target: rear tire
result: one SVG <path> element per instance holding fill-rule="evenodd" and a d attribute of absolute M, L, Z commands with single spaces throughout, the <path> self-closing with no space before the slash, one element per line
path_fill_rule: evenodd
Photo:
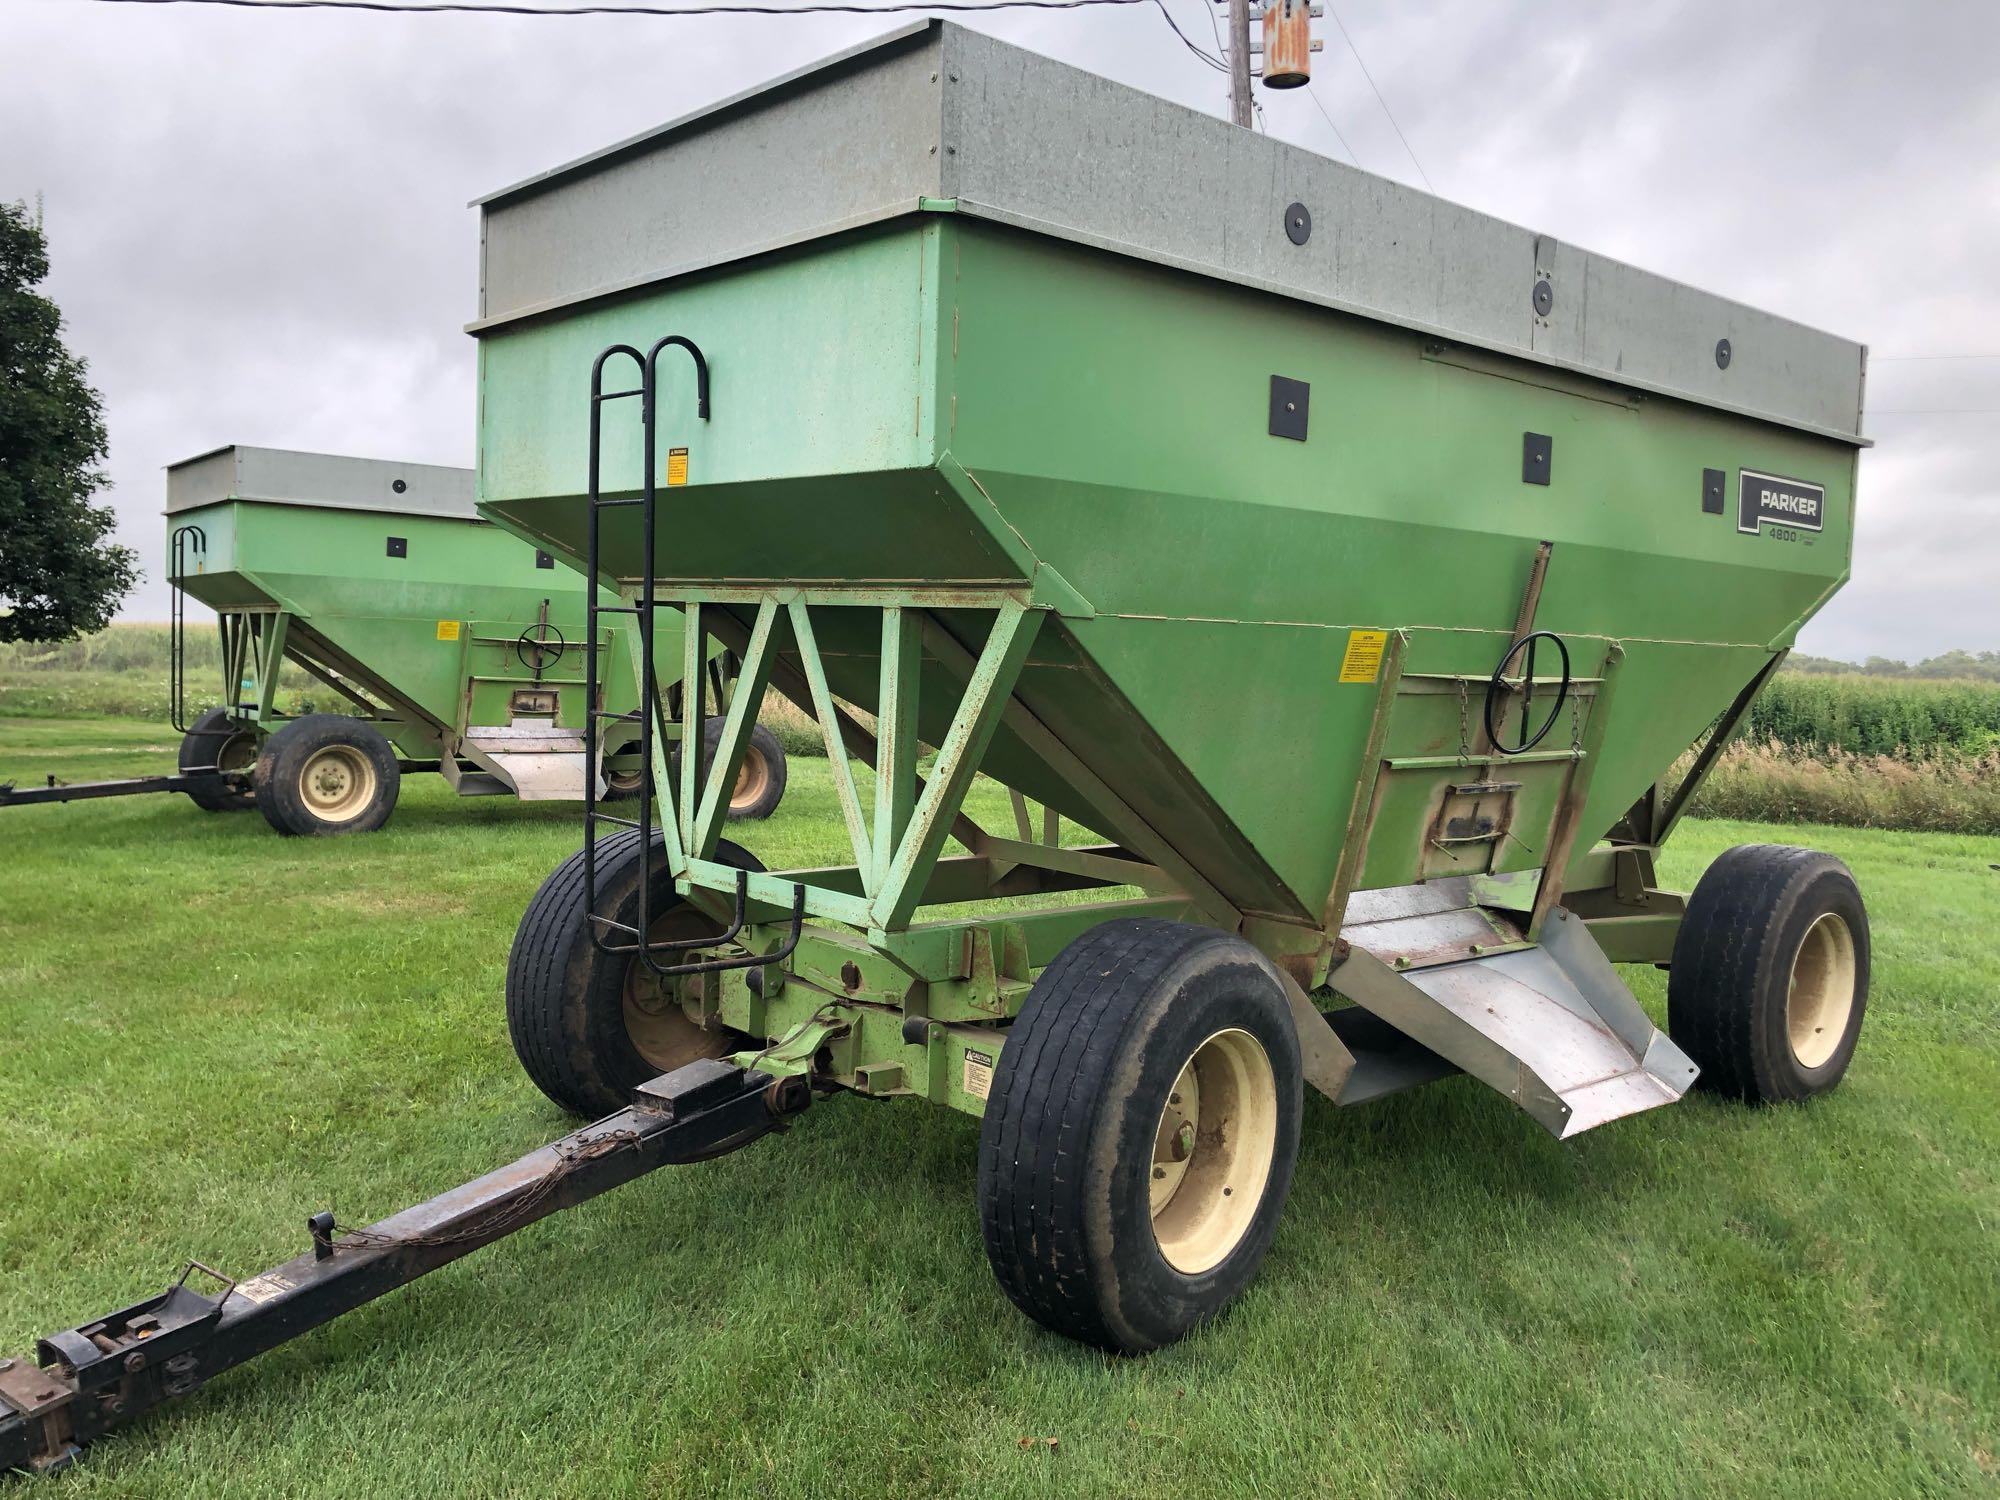
<path fill-rule="evenodd" d="M 256 804 L 274 829 L 289 836 L 320 836 L 370 832 L 382 827 L 392 813 L 399 793 L 400 769 L 397 754 L 379 730 L 361 720 L 336 714 L 309 714 L 282 726 L 267 739 L 258 757 L 254 776 Z"/>
<path fill-rule="evenodd" d="M 510 951 L 506 983 L 506 1008 L 510 1039 L 527 1076 L 555 1103 L 578 1117 L 599 1118 L 629 1104 L 635 1086 L 687 1062 L 724 1055 L 745 1045 L 745 1039 L 727 1030 L 706 1031 L 685 1015 L 675 997 L 663 994 L 637 958 L 605 953 L 595 945 L 587 918 L 583 853 L 579 850 L 547 877 L 523 914 Z M 640 860 L 637 830 L 625 830 L 597 843 L 598 898 L 602 914 L 629 925 L 638 921 Z M 664 854 L 655 852 L 651 906 L 654 939 L 695 936 L 713 925 L 674 893 Z M 725 841 L 718 843 L 717 861 L 754 871 L 764 868 L 748 851 Z M 663 834 L 653 834 L 656 852 L 663 846 Z"/>
<path fill-rule="evenodd" d="M 1066 947 L 1037 981 L 1003 1045 L 982 1124 L 979 1163 L 981 1225 L 990 1263 L 1005 1293 L 1024 1313 L 1055 1332 L 1118 1353 L 1140 1353 L 1171 1343 L 1222 1310 L 1254 1277 L 1274 1236 L 1296 1163 L 1302 1105 L 1301 1053 L 1282 982 L 1269 960 L 1242 939 L 1211 929 L 1159 919 L 1119 919 L 1098 926 Z"/>
<path fill-rule="evenodd" d="M 235 721 L 226 709 L 216 706 L 198 716 L 182 739 L 178 755 L 178 771 L 189 780 L 185 793 L 198 808 L 210 812 L 246 811 L 256 805 L 254 789 L 249 785 L 232 785 L 223 781 L 217 771 L 252 771 L 259 754 L 261 734 L 255 727 Z"/>
<path fill-rule="evenodd" d="M 773 732 L 761 723 L 753 726 L 726 817 L 731 821 L 761 820 L 773 815 L 782 800 L 787 785 L 788 767 L 784 749 Z M 703 767 L 710 765 L 719 745 L 724 720 L 718 715 L 704 720 Z M 677 750 L 671 760 L 673 774 L 677 776 L 681 756 Z"/>
<path fill-rule="evenodd" d="M 1753 1103 L 1804 1100 L 1838 1084 L 1851 1062 L 1864 1016 L 1870 975 L 1870 935 L 1863 899 L 1847 867 L 1830 855 L 1789 845 L 1749 845 L 1730 849 L 1714 862 L 1696 886 L 1675 943 L 1668 990 L 1670 1036 L 1701 1068 L 1698 1087 Z"/>

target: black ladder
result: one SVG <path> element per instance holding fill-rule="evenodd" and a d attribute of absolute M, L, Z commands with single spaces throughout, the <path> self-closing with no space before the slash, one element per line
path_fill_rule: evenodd
<path fill-rule="evenodd" d="M 596 650 L 587 653 L 586 698 L 593 731 L 585 735 L 584 860 L 586 914 L 595 946 L 609 954 L 636 954 L 651 973 L 660 978 L 761 966 L 786 960 L 797 946 L 802 928 L 804 887 L 795 885 L 789 940 L 776 953 L 663 964 L 659 956 L 682 950 L 714 947 L 735 938 L 747 923 L 749 872 L 738 870 L 731 923 L 722 933 L 683 940 L 648 940 L 652 925 L 654 787 L 652 776 L 655 740 L 664 730 L 654 651 L 654 622 L 662 602 L 656 596 L 658 359 L 669 348 L 685 349 L 696 370 L 696 416 L 706 422 L 711 412 L 708 362 L 699 347 L 687 337 L 673 333 L 658 340 L 644 355 L 628 343 L 612 345 L 597 356 L 592 368 L 587 492 L 586 631 L 593 646 L 598 641 L 601 615 L 633 615 L 640 641 L 640 705 L 633 711 L 620 713 L 601 706 Z M 638 604 L 607 605 L 599 602 L 600 521 L 607 510 L 640 507 L 643 559 Z M 602 422 L 605 403 L 635 397 L 640 401 L 643 454 L 641 488 L 636 496 L 606 497 L 601 488 Z M 625 923 L 599 910 L 596 843 L 600 823 L 635 831 L 640 841 L 637 923 Z M 642 769 L 636 818 L 604 812 L 598 794 L 601 737 L 596 725 L 606 722 L 638 723 Z M 639 374 L 636 387 L 605 391 L 606 366 L 620 356 L 630 360 Z M 698 733 L 680 752 L 695 757 L 695 785 L 702 784 L 704 737 Z M 703 674 L 679 685 L 679 692 L 704 693 Z"/>

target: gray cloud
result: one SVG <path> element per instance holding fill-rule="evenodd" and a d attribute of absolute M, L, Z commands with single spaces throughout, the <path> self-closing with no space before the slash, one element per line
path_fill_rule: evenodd
<path fill-rule="evenodd" d="M 0 197 L 46 195 L 55 294 L 107 400 L 120 534 L 156 565 L 162 464 L 226 440 L 464 464 L 472 462 L 472 344 L 461 332 L 476 299 L 477 221 L 465 200 L 887 27 L 876 18 L 550 20 L 144 10 L 59 0 L 10 0 L 0 11 Z M 1878 354 L 2000 351 L 2000 209 L 2000 7 L 1977 0 L 1897 5 L 1709 0 L 1617 6 L 1562 0 L 1503 8 L 1484 0 L 1350 0 L 1339 9 L 1436 189 L 1455 200 L 1870 344 Z M 2000 647 L 2000 360 L 1876 360 L 1854 583 L 1807 632 L 1806 649 L 1847 656 Z M 1183 50 L 1150 9 L 980 17 L 981 27 L 1063 59 L 1205 109 L 1221 109 L 1219 81 Z M 1418 174 L 1329 17 L 1314 88 L 1365 168 L 1415 183 Z M 1262 93 L 1267 129 L 1333 156 L 1347 155 L 1309 98 Z M 166 592 L 153 576 L 128 607 L 132 617 L 162 618 Z M 1167 0 L 1191 36 L 1212 39 L 1200 4 Z"/>

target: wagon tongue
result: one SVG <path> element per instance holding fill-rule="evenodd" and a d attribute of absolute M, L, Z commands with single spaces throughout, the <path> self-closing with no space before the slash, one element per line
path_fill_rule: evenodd
<path fill-rule="evenodd" d="M 240 1282 L 191 1260 L 166 1292 L 38 1341 L 35 1360 L 0 1359 L 0 1471 L 54 1472 L 73 1462 L 87 1443 L 225 1371 L 520 1228 L 665 1165 L 709 1159 L 779 1129 L 811 1102 L 805 1077 L 776 1077 L 705 1059 L 640 1085 L 633 1105 L 523 1156 L 515 1162 L 358 1231 L 342 1229 L 327 1212 L 308 1219 L 309 1252 Z"/>

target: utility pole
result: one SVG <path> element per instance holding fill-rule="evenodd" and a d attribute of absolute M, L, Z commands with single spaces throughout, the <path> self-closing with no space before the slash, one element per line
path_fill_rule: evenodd
<path fill-rule="evenodd" d="M 1228 0 L 1228 20 L 1231 116 L 1234 124 L 1247 129 L 1252 127 L 1251 65 L 1249 0 Z"/>

